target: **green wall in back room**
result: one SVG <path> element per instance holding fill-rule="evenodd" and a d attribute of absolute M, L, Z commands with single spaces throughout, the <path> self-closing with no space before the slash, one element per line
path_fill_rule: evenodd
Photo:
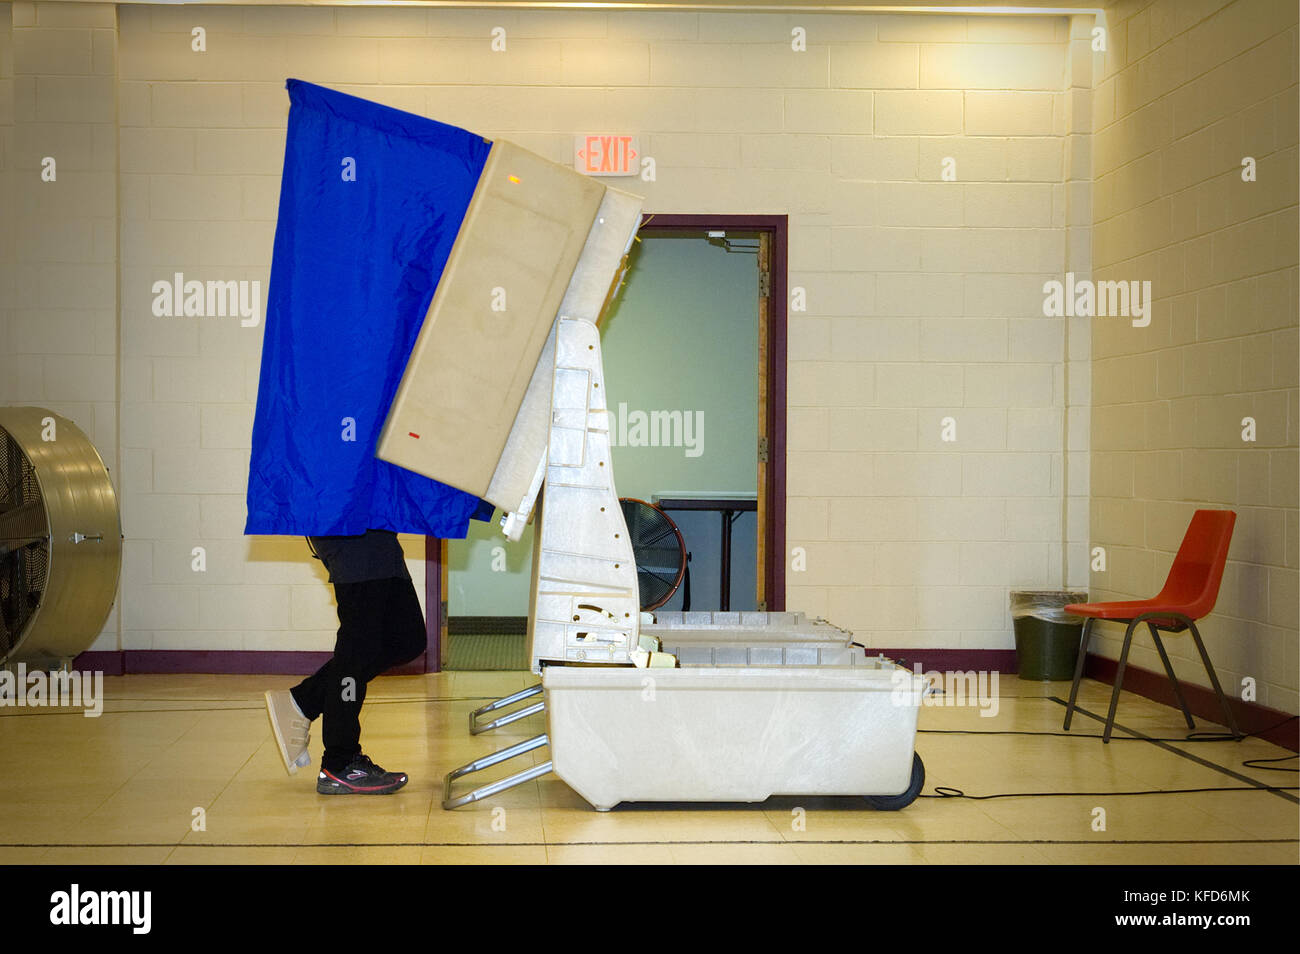
<path fill-rule="evenodd" d="M 757 394 L 757 261 L 754 253 L 730 252 L 701 238 L 645 237 L 633 247 L 626 284 L 602 324 L 602 351 L 612 424 L 628 441 L 650 440 L 649 412 L 682 412 L 674 418 L 661 413 L 657 419 L 663 432 L 665 419 L 679 446 L 615 446 L 612 453 L 618 495 L 646 499 L 670 492 L 752 493 L 756 492 Z M 468 538 L 449 545 L 449 614 L 459 616 L 526 616 L 532 553 L 532 527 L 517 544 L 506 541 L 496 524 L 473 523 Z M 647 414 L 642 434 L 635 411 Z M 619 404 L 627 405 L 620 426 Z"/>

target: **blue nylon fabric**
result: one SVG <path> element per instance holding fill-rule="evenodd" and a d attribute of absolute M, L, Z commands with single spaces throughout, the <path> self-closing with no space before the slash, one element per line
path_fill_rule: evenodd
<path fill-rule="evenodd" d="M 246 534 L 353 535 L 373 528 L 454 538 L 465 537 L 471 517 L 490 520 L 492 507 L 477 497 L 375 458 L 373 449 L 491 145 L 470 132 L 291 78 L 287 83 L 291 106 L 266 314 L 248 486 Z M 344 158 L 355 160 L 355 181 L 343 181 Z M 345 418 L 355 420 L 355 440 L 344 440 Z"/>

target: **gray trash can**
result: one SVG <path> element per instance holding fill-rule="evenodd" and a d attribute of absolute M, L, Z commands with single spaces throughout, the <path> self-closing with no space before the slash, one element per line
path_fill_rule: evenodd
<path fill-rule="evenodd" d="M 1087 593 L 1075 591 L 1021 591 L 1011 593 L 1011 610 L 1020 678 L 1035 681 L 1060 681 L 1073 679 L 1084 618 L 1063 612 L 1067 604 L 1087 602 Z"/>

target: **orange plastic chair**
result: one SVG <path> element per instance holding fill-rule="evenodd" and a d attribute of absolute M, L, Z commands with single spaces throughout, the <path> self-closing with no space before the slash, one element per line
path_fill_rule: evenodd
<path fill-rule="evenodd" d="M 1220 510 L 1196 510 L 1160 593 L 1153 599 L 1066 605 L 1065 611 L 1085 618 L 1073 683 L 1062 728 L 1069 729 L 1074 711 L 1093 623 L 1098 619 L 1127 623 L 1103 736 L 1104 744 L 1110 741 L 1133 634 L 1140 622 L 1148 626 L 1188 727 L 1196 728 L 1159 634 L 1160 630 L 1175 633 L 1190 630 L 1233 736 L 1241 737 L 1231 709 L 1225 697 L 1195 623 L 1211 612 L 1217 599 L 1236 516 L 1235 512 Z"/>

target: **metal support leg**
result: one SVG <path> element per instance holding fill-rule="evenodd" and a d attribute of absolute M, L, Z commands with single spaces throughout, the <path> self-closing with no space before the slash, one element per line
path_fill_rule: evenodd
<path fill-rule="evenodd" d="M 1080 685 L 1092 626 L 1095 618 L 1086 617 L 1082 631 L 1072 686 L 1066 710 L 1063 729 L 1069 731 Z"/>
<path fill-rule="evenodd" d="M 442 808 L 449 810 L 488 797 L 549 773 L 552 769 L 552 762 L 548 761 L 456 797 L 452 798 L 452 787 L 455 780 L 547 745 L 549 741 L 547 734 L 543 733 L 467 764 L 445 775 Z"/>
<path fill-rule="evenodd" d="M 1176 698 L 1185 718 L 1186 724 L 1189 729 L 1195 729 L 1195 724 L 1186 702 L 1180 685 L 1176 677 L 1169 658 L 1160 638 L 1158 629 L 1153 621 L 1148 620 L 1147 625 L 1153 638 L 1166 672 L 1172 684 Z"/>
<path fill-rule="evenodd" d="M 1226 723 L 1235 738 L 1241 738 L 1242 734 L 1238 728 L 1233 714 L 1215 673 L 1195 623 L 1189 619 L 1187 621 L 1196 645 L 1220 704 L 1225 716 Z"/>
<path fill-rule="evenodd" d="M 721 510 L 722 529 L 720 559 L 720 611 L 726 612 L 730 610 L 732 527 L 736 514 L 734 510 Z"/>
<path fill-rule="evenodd" d="M 1122 686 L 1125 669 L 1134 631 L 1138 620 L 1132 620 L 1127 626 L 1123 645 L 1119 660 L 1110 704 L 1103 734 L 1103 743 L 1108 744 L 1111 738 L 1118 701 Z"/>
<path fill-rule="evenodd" d="M 477 735 L 511 723 L 544 710 L 544 702 L 539 702 L 485 723 L 480 723 L 479 718 L 483 715 L 506 707 L 541 693 L 543 688 L 540 683 L 504 697 L 472 711 L 469 718 L 469 726 L 471 735 Z"/>

